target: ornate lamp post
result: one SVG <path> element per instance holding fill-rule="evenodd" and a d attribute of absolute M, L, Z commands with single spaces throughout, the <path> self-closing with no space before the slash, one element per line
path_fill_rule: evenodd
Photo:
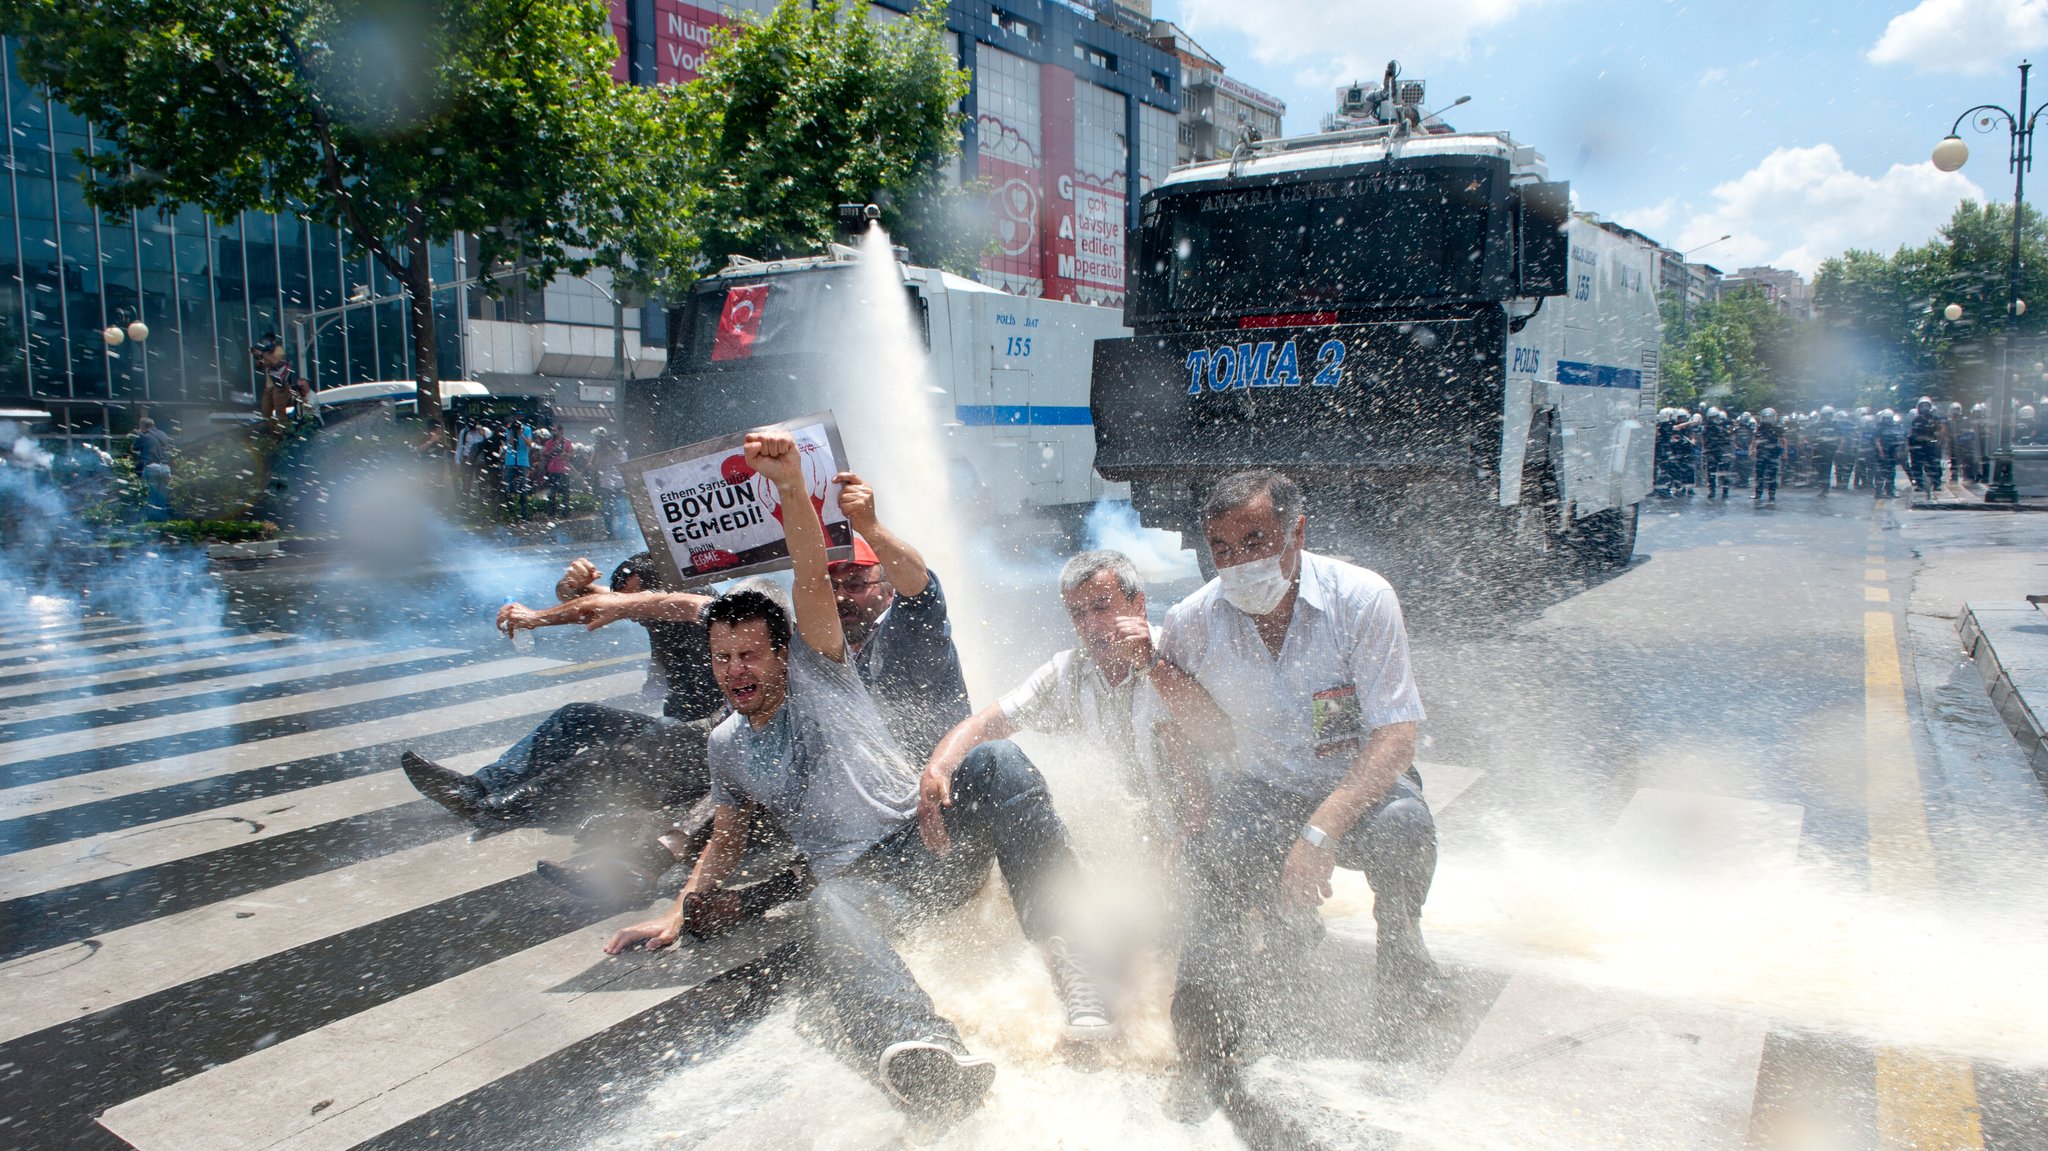
<path fill-rule="evenodd" d="M 2014 355 L 2017 321 L 2026 308 L 2019 295 L 2024 186 L 2025 173 L 2031 169 L 2035 123 L 2042 109 L 2028 110 L 2029 62 L 2020 63 L 2020 95 L 2017 114 L 1998 105 L 1986 104 L 1967 109 L 1956 119 L 1949 134 L 1933 148 L 1932 162 L 1942 172 L 1955 172 L 1968 160 L 1969 151 L 1958 132 L 1963 122 L 1975 115 L 1977 131 L 1988 132 L 2002 122 L 2009 130 L 2009 167 L 2015 178 L 2013 232 L 2008 267 L 2008 296 L 2005 320 L 2006 344 L 1995 421 L 1996 433 L 1991 456 L 1992 473 L 1984 499 L 1991 503 L 2018 503 L 2012 468 Z"/>

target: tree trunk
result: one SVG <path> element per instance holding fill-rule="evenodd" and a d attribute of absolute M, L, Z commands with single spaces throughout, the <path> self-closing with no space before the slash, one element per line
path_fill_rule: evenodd
<path fill-rule="evenodd" d="M 436 321 L 428 246 L 424 228 L 415 225 L 406 230 L 407 263 L 404 279 L 410 310 L 410 328 L 415 358 L 417 411 L 422 420 L 437 420 L 441 418 Z"/>

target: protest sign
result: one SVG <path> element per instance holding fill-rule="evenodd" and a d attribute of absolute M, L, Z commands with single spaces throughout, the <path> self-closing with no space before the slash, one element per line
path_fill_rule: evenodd
<path fill-rule="evenodd" d="M 626 462 L 623 469 L 628 496 L 652 553 L 672 589 L 680 590 L 712 582 L 791 567 L 781 519 L 785 513 L 774 485 L 747 466 L 742 449 L 746 433 L 735 433 Z M 772 425 L 789 431 L 797 442 L 811 507 L 824 525 L 830 561 L 852 558 L 852 530 L 838 506 L 839 485 L 832 478 L 847 466 L 835 419 L 828 410 Z"/>

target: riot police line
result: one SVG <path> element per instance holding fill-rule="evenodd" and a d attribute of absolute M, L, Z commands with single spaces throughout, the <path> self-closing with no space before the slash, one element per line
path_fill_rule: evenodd
<path fill-rule="evenodd" d="M 1820 497 L 1839 491 L 1862 491 L 1882 499 L 1900 495 L 1899 472 L 1905 471 L 1907 493 L 1931 500 L 1947 487 L 1987 481 L 1997 432 L 1995 416 L 1988 404 L 1964 405 L 1923 396 L 1903 414 L 1891 408 L 1834 408 L 1782 414 L 1772 407 L 1732 415 L 1718 406 L 1666 407 L 1659 411 L 1655 444 L 1656 491 L 1660 497 L 1725 499 L 1735 493 L 1747 493 L 1754 504 L 1774 503 L 1779 487 L 1812 487 Z M 2048 410 L 2048 398 L 2036 404 L 2019 405 L 2014 418 L 2014 447 L 2048 443 L 2048 430 L 2037 421 L 2037 411 Z"/>

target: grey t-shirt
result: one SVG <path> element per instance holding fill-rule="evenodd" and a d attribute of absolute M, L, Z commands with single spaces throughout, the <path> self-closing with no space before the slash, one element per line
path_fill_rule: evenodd
<path fill-rule="evenodd" d="M 919 771 L 905 759 L 852 663 L 827 660 L 798 637 L 791 637 L 786 701 L 769 725 L 756 729 L 738 714 L 728 716 L 710 735 L 708 753 L 714 803 L 725 806 L 757 805 L 774 816 L 820 878 L 832 877 L 915 815 Z"/>

